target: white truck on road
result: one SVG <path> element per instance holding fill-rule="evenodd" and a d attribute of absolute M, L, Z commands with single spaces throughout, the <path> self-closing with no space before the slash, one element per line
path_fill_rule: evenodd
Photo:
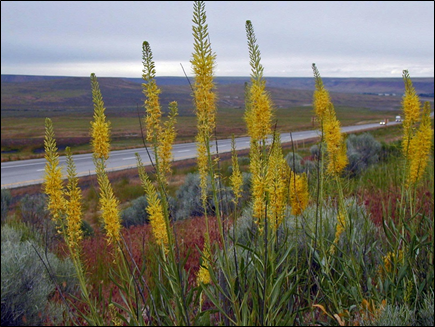
<path fill-rule="evenodd" d="M 402 120 L 402 119 L 400 115 L 397 115 L 395 119 L 396 122 L 401 122 Z"/>

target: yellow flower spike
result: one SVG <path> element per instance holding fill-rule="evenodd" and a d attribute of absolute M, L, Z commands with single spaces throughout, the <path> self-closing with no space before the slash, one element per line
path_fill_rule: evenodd
<path fill-rule="evenodd" d="M 91 83 L 94 106 L 94 121 L 91 122 L 91 141 L 93 148 L 94 163 L 96 168 L 97 179 L 100 189 L 100 197 L 99 201 L 102 212 L 102 217 L 107 236 L 107 242 L 110 244 L 120 241 L 120 231 L 121 227 L 120 220 L 120 214 L 118 209 L 119 203 L 113 192 L 113 190 L 105 170 L 105 161 L 109 158 L 110 140 L 110 122 L 106 121 L 104 103 L 101 94 L 96 76 L 92 72 L 91 77 Z"/>
<path fill-rule="evenodd" d="M 207 241 L 209 238 L 207 234 L 206 236 L 206 241 L 204 245 L 203 258 L 202 263 L 198 271 L 196 280 L 198 287 L 202 284 L 209 284 L 211 283 L 210 270 L 209 272 L 210 267 L 210 263 L 209 265 L 211 255 L 208 243 L 207 245 Z"/>
<path fill-rule="evenodd" d="M 197 120 L 197 134 L 196 138 L 197 146 L 197 159 L 200 178 L 201 196 L 204 208 L 207 197 L 207 177 L 213 169 L 209 152 L 210 146 L 210 140 L 216 127 L 216 98 L 214 80 L 214 72 L 216 55 L 212 51 L 208 33 L 208 25 L 206 21 L 205 3 L 201 1 L 195 1 L 194 3 L 193 28 L 192 26 L 194 41 L 194 51 L 190 60 L 195 78 L 193 89 L 193 94 L 195 109 Z"/>
<path fill-rule="evenodd" d="M 94 105 L 94 119 L 91 123 L 91 139 L 92 137 L 91 145 L 92 143 L 94 157 L 98 158 L 102 158 L 107 160 L 109 156 L 110 146 L 110 122 L 106 121 L 105 110 L 104 103 L 102 97 L 97 79 L 97 78 L 93 72 L 91 75 L 91 83 L 92 93 Z"/>
<path fill-rule="evenodd" d="M 96 164 L 97 178 L 100 189 L 100 205 L 102 212 L 102 217 L 104 224 L 105 229 L 108 240 L 108 244 L 117 243 L 121 237 L 120 232 L 121 228 L 120 219 L 120 214 L 118 209 L 119 205 L 119 201 L 115 196 L 111 185 L 107 175 L 104 170 L 104 162 L 101 160 L 99 160 L 95 162 Z"/>
<path fill-rule="evenodd" d="M 409 146 L 407 154 L 409 162 L 408 175 L 406 184 L 407 186 L 414 185 L 422 178 L 428 163 L 431 148 L 433 140 L 433 131 L 430 120 L 430 103 L 425 101 L 421 122 L 419 128 L 409 142 Z"/>
<path fill-rule="evenodd" d="M 162 114 L 159 99 L 160 89 L 157 87 L 155 79 L 155 66 L 150 46 L 148 42 L 144 41 L 142 46 L 143 58 L 143 65 L 144 67 L 142 77 L 146 82 L 142 84 L 143 88 L 143 92 L 146 97 L 144 105 L 147 113 L 145 121 L 147 140 L 151 142 L 155 142 L 159 140 L 162 129 L 160 123 Z"/>
<path fill-rule="evenodd" d="M 139 175 L 147 199 L 148 205 L 146 209 L 148 214 L 153 234 L 157 244 L 164 248 L 164 253 L 168 255 L 169 249 L 169 242 L 168 229 L 167 222 L 165 218 L 163 207 L 157 193 L 156 189 L 150 180 L 146 172 L 142 162 L 138 154 L 136 154 L 137 159 L 137 163 Z"/>
<path fill-rule="evenodd" d="M 257 44 L 255 35 L 251 21 L 247 20 L 245 25 L 247 34 L 251 69 L 251 85 L 248 91 L 248 100 L 249 106 L 246 111 L 245 115 L 245 119 L 247 123 L 248 133 L 253 140 L 264 141 L 271 133 L 271 124 L 273 117 L 272 105 L 269 94 L 265 89 L 265 85 L 266 83 L 263 77 L 263 71 L 264 69 L 260 62 L 261 58 L 260 52 Z"/>
<path fill-rule="evenodd" d="M 308 183 L 306 173 L 300 174 L 302 175 L 297 174 L 290 170 L 290 180 L 289 184 L 290 190 L 290 202 L 292 210 L 292 215 L 300 215 L 304 211 L 308 204 L 309 200 Z"/>
<path fill-rule="evenodd" d="M 43 185 L 44 191 L 48 196 L 48 209 L 52 215 L 52 219 L 60 226 L 65 212 L 65 202 L 63 190 L 62 174 L 61 167 L 59 167 L 59 159 L 52 122 L 50 118 L 45 118 L 45 138 L 44 142 L 46 163 L 45 168 L 44 181 Z"/>
<path fill-rule="evenodd" d="M 331 98 L 330 100 L 329 92 L 325 89 L 319 72 L 315 64 L 313 62 L 312 66 L 314 74 L 315 80 L 315 84 L 314 99 L 313 104 L 314 110 L 319 120 L 322 121 L 325 114 L 329 107 L 331 103 Z"/>
<path fill-rule="evenodd" d="M 318 70 L 315 64 L 312 64 L 315 80 L 315 85 L 314 100 L 313 104 L 316 115 L 321 123 L 328 154 L 328 162 L 327 171 L 330 175 L 339 176 L 348 163 L 346 144 L 345 139 L 340 129 L 340 124 L 336 117 L 335 110 L 333 105 L 330 99 L 328 91 L 324 87 L 323 83 Z"/>
<path fill-rule="evenodd" d="M 265 221 L 267 203 L 268 191 L 267 185 L 268 159 L 265 155 L 265 145 L 267 137 L 271 134 L 271 122 L 273 118 L 272 104 L 268 93 L 265 89 L 266 82 L 263 77 L 263 67 L 260 62 L 261 56 L 251 21 L 247 20 L 245 26 L 248 43 L 251 71 L 250 85 L 246 88 L 246 103 L 245 120 L 247 125 L 248 133 L 251 138 L 250 157 L 250 169 L 252 176 L 253 216 L 261 233 L 263 229 Z M 275 222 L 272 226 L 276 226 Z"/>
<path fill-rule="evenodd" d="M 405 93 L 402 99 L 402 106 L 404 117 L 402 125 L 404 130 L 404 137 L 402 141 L 402 148 L 406 157 L 408 153 L 409 142 L 413 135 L 412 129 L 414 124 L 418 122 L 420 117 L 421 103 L 417 94 L 412 84 L 408 71 L 404 69 L 403 74 L 403 78 L 405 86 Z"/>
<path fill-rule="evenodd" d="M 265 169 L 262 165 L 261 155 L 260 148 L 257 142 L 251 140 L 250 155 L 250 170 L 252 175 L 251 180 L 252 185 L 253 211 L 253 216 L 257 225 L 260 230 L 262 230 L 264 223 L 265 210 L 266 206 L 265 197 L 266 197 L 265 190 Z"/>
<path fill-rule="evenodd" d="M 176 116 L 178 115 L 178 111 L 177 102 L 173 101 L 169 105 L 170 114 L 169 112 L 169 118 L 164 124 L 164 129 L 161 135 L 161 139 L 158 145 L 158 157 L 160 161 L 159 166 L 161 174 L 161 178 L 166 184 L 166 175 L 171 174 L 171 169 L 170 164 L 173 159 L 172 147 L 176 136 L 175 123 L 176 125 Z"/>
<path fill-rule="evenodd" d="M 143 92 L 146 97 L 144 104 L 146 111 L 145 123 L 146 129 L 146 140 L 152 142 L 155 153 L 156 153 L 155 162 L 158 178 L 162 185 L 167 185 L 167 177 L 171 172 L 170 164 L 173 158 L 172 148 L 176 135 L 175 125 L 178 112 L 177 102 L 174 101 L 169 104 L 169 118 L 162 124 L 162 113 L 159 98 L 160 90 L 157 86 L 155 79 L 156 72 L 152 54 L 151 48 L 148 42 L 144 41 L 142 46 L 143 58 L 143 71 L 142 78 L 146 83 L 142 83 Z"/>
<path fill-rule="evenodd" d="M 273 142 L 269 158 L 269 163 L 266 175 L 266 191 L 269 195 L 268 214 L 270 225 L 275 231 L 283 221 L 286 207 L 287 193 L 287 171 L 288 166 L 283 155 L 279 134 L 275 133 Z"/>
<path fill-rule="evenodd" d="M 72 255 L 78 258 L 80 251 L 80 243 L 83 237 L 83 233 L 81 228 L 83 215 L 81 202 L 82 196 L 80 188 L 78 186 L 78 179 L 76 175 L 76 169 L 72 157 L 70 148 L 66 147 L 66 152 L 68 179 L 67 191 L 66 194 L 69 198 L 67 201 L 66 209 L 67 225 L 67 239 Z"/>
<path fill-rule="evenodd" d="M 344 212 L 339 212 L 337 218 L 336 230 L 335 237 L 333 243 L 330 248 L 330 253 L 333 254 L 335 253 L 335 245 L 337 245 L 339 241 L 341 235 L 344 231 L 346 227 L 346 218 L 345 214 L 342 213 Z"/>
<path fill-rule="evenodd" d="M 328 173 L 332 175 L 339 176 L 348 163 L 348 160 L 346 152 L 346 144 L 345 139 L 343 135 L 340 130 L 340 124 L 335 115 L 335 111 L 331 102 L 324 116 L 324 135 L 327 148 L 328 156 L 328 164 L 327 169 Z"/>

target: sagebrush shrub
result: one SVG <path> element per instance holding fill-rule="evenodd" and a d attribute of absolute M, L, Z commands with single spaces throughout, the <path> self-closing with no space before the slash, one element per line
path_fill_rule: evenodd
<path fill-rule="evenodd" d="M 187 174 L 184 182 L 179 188 L 176 192 L 175 220 L 179 220 L 189 218 L 195 216 L 201 216 L 205 213 L 202 205 L 201 196 L 200 177 L 198 173 L 190 173 Z M 210 192 L 210 185 L 209 190 Z"/>
<path fill-rule="evenodd" d="M 44 194 L 37 194 L 35 195 L 25 195 L 20 201 L 19 205 L 21 216 L 21 221 L 26 224 L 31 230 L 40 234 L 46 244 L 50 246 L 55 241 L 61 239 L 56 229 L 54 221 L 50 219 L 48 210 L 47 209 L 47 196 Z"/>
<path fill-rule="evenodd" d="M 379 162 L 379 158 L 381 151 L 382 147 L 380 142 L 375 139 L 370 133 L 365 133 L 358 135 L 352 134 L 348 136 L 347 141 L 347 154 L 349 162 L 345 170 L 350 173 L 351 176 L 357 176 L 359 175 L 370 166 Z"/>
<path fill-rule="evenodd" d="M 121 215 L 121 225 L 128 228 L 128 227 L 147 224 L 149 221 L 148 212 L 147 214 L 146 208 L 148 204 L 146 196 L 142 196 L 132 201 L 130 206 L 122 211 L 120 217 Z"/>
<path fill-rule="evenodd" d="M 55 283 L 61 287 L 63 292 L 73 292 L 76 288 L 75 271 L 70 259 L 61 260 L 52 253 L 45 251 L 36 240 L 29 239 L 23 240 L 23 231 L 6 225 L 1 227 L 1 325 L 41 325 L 47 316 L 48 301 L 55 291 Z M 50 308 L 50 315 L 53 315 L 53 308 Z M 27 228 L 22 224 L 23 229 Z M 50 269 L 50 274 L 46 269 Z"/>
<path fill-rule="evenodd" d="M 298 153 L 290 152 L 285 156 L 285 159 L 287 163 L 293 172 L 297 174 L 300 174 L 304 172 L 304 168 L 302 162 L 303 159 Z"/>

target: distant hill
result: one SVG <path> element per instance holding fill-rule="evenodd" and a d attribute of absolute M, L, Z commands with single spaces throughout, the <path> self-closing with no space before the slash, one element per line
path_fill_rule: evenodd
<path fill-rule="evenodd" d="M 2 117 L 11 116 L 23 116 L 35 115 L 42 111 L 48 111 L 52 113 L 67 114 L 73 112 L 81 112 L 92 113 L 93 107 L 90 81 L 90 77 L 44 76 L 20 75 L 1 75 L 1 109 Z M 330 92 L 335 106 L 346 106 L 363 107 L 373 109 L 399 109 L 404 87 L 402 78 L 322 78 L 325 86 Z M 121 114 L 135 114 L 137 106 L 142 106 L 145 99 L 141 85 L 144 81 L 140 78 L 114 78 L 100 77 L 98 80 L 107 111 L 113 110 Z M 314 78 L 298 78 L 266 77 L 266 86 L 276 107 L 281 108 L 311 105 L 314 88 Z M 162 90 L 160 97 L 162 109 L 166 109 L 169 102 L 174 101 L 178 102 L 180 114 L 193 114 L 190 82 L 193 85 L 193 77 L 157 77 L 156 82 Z M 218 96 L 218 107 L 223 107 L 239 109 L 244 109 L 244 84 L 249 81 L 249 77 L 215 77 Z M 413 78 L 412 82 L 416 90 L 420 95 L 433 101 L 434 91 L 434 78 Z"/>

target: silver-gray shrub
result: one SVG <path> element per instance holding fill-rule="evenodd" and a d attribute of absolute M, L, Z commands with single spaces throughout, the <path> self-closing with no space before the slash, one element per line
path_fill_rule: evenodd
<path fill-rule="evenodd" d="M 186 179 L 176 192 L 173 207 L 173 216 L 176 220 L 180 220 L 197 216 L 201 216 L 204 214 L 204 210 L 201 198 L 200 178 L 198 173 L 191 173 L 186 175 Z M 231 187 L 224 185 L 224 183 L 216 180 L 217 189 L 216 192 L 218 203 L 215 203 L 211 184 L 208 180 L 207 198 L 208 200 L 206 209 L 208 214 L 214 214 L 214 213 L 218 204 L 222 215 L 229 215 L 235 210 L 234 199 L 234 194 Z M 251 173 L 242 172 L 242 176 L 243 182 L 241 192 L 241 199 L 239 200 L 238 207 L 240 210 L 250 198 Z"/>
<path fill-rule="evenodd" d="M 147 224 L 149 221 L 149 217 L 146 209 L 148 205 L 147 201 L 146 196 L 140 196 L 131 202 L 131 205 L 127 208 L 121 211 L 121 225 L 128 228 L 128 227 Z"/>
<path fill-rule="evenodd" d="M 24 238 L 26 226 L 16 227 L 5 225 L 1 229 L 1 325 L 41 325 L 49 314 L 51 320 L 61 319 L 63 309 L 58 305 L 54 311 L 53 305 L 49 303 L 49 299 L 54 293 L 56 288 L 55 284 L 60 285 L 62 292 L 75 292 L 77 285 L 74 266 L 69 259 L 62 260 L 39 245 L 38 239 Z"/>
<path fill-rule="evenodd" d="M 201 216 L 204 214 L 204 210 L 201 199 L 200 177 L 198 173 L 191 173 L 187 174 L 184 182 L 179 188 L 176 192 L 175 197 L 176 201 L 174 218 L 176 220 L 180 220 L 196 216 Z M 208 193 L 210 193 L 212 188 L 208 184 L 209 188 Z M 211 209 L 211 205 L 209 204 L 209 205 Z"/>
<path fill-rule="evenodd" d="M 405 303 L 396 305 L 392 304 L 387 304 L 384 308 L 380 310 L 377 316 L 373 317 L 362 316 L 356 322 L 362 326 L 434 326 L 434 293 L 432 289 L 423 297 L 419 308 L 412 308 Z"/>
<path fill-rule="evenodd" d="M 24 223 L 33 231 L 40 234 L 43 237 L 43 241 L 50 247 L 56 240 L 62 239 L 56 229 L 55 223 L 53 221 L 50 217 L 50 213 L 47 209 L 47 196 L 44 194 L 36 194 L 34 195 L 25 195 L 20 201 L 19 205 L 21 217 L 21 221 Z"/>
<path fill-rule="evenodd" d="M 379 162 L 382 147 L 381 143 L 376 140 L 370 133 L 365 133 L 358 135 L 352 134 L 348 136 L 346 143 L 347 147 L 347 154 L 349 162 L 345 170 L 352 176 L 357 176 L 360 174 L 370 166 Z"/>
<path fill-rule="evenodd" d="M 304 172 L 304 168 L 302 162 L 303 159 L 298 153 L 290 152 L 285 156 L 285 159 L 287 163 L 294 173 L 300 174 Z"/>
<path fill-rule="evenodd" d="M 337 210 L 334 205 L 326 205 L 322 208 L 317 208 L 315 204 L 307 207 L 302 216 L 295 216 L 291 214 L 291 207 L 288 207 L 284 221 L 278 229 L 278 237 L 279 243 L 287 242 L 288 246 L 296 247 L 301 255 L 303 253 L 308 253 L 310 244 L 317 238 L 318 248 L 326 251 L 330 248 L 334 241 L 337 222 Z M 371 220 L 364 205 L 359 204 L 355 198 L 347 198 L 345 204 L 349 217 L 349 225 L 346 230 L 342 235 L 337 245 L 337 253 L 341 253 L 344 255 L 353 255 L 356 262 L 364 263 L 366 267 L 370 267 L 375 270 L 381 259 L 381 244 L 379 244 L 379 236 L 381 232 Z M 236 242 L 247 245 L 257 237 L 258 231 L 257 227 L 252 218 L 252 209 L 248 206 L 236 221 L 235 227 L 231 228 L 229 235 L 235 238 Z M 321 220 L 317 213 L 321 211 Z M 368 272 L 367 273 L 374 273 L 374 271 Z"/>
<path fill-rule="evenodd" d="M 304 172 L 308 174 L 312 172 L 316 169 L 316 163 L 313 161 L 309 160 L 305 160 L 297 153 L 289 152 L 285 157 L 285 159 L 292 171 L 298 174 L 304 173 Z M 316 158 L 316 155 L 312 155 L 313 158 Z M 315 148 L 311 147 L 315 152 Z"/>

